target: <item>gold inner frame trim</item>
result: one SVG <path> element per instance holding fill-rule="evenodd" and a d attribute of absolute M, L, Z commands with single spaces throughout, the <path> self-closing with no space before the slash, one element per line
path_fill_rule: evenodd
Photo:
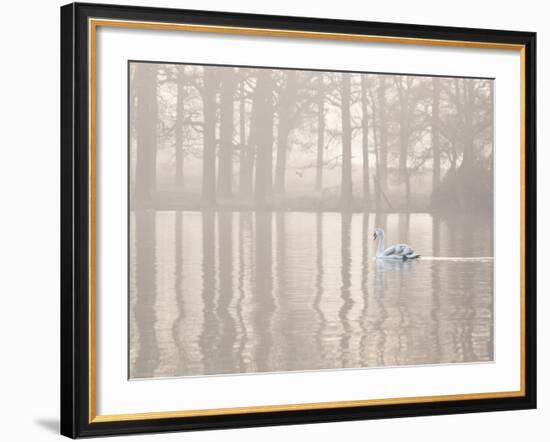
<path fill-rule="evenodd" d="M 340 408 L 466 400 L 475 400 L 520 397 L 525 396 L 525 295 L 525 131 L 526 127 L 525 114 L 526 101 L 525 80 L 525 46 L 520 44 L 506 44 L 500 43 L 367 35 L 240 27 L 100 19 L 90 18 L 88 22 L 89 50 L 88 58 L 89 74 L 88 82 L 89 104 L 89 230 L 88 234 L 89 244 L 89 394 L 89 423 L 125 421 L 239 414 Z M 178 31 L 275 37 L 299 38 L 378 43 L 504 50 L 518 51 L 520 55 L 520 184 L 520 208 L 521 212 L 520 247 L 520 389 L 516 391 L 507 391 L 428 396 L 291 404 L 253 406 L 212 409 L 203 409 L 103 415 L 96 415 L 96 218 L 96 29 L 101 26 L 106 27 Z"/>

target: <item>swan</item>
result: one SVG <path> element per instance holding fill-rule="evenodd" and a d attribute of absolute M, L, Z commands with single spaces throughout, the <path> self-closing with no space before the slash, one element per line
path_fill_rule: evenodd
<path fill-rule="evenodd" d="M 385 234 L 383 229 L 377 228 L 374 233 L 374 240 L 378 240 L 377 246 L 376 259 L 397 259 L 402 260 L 415 259 L 420 257 L 409 245 L 405 244 L 397 244 L 387 248 L 388 249 L 384 249 L 384 242 Z"/>

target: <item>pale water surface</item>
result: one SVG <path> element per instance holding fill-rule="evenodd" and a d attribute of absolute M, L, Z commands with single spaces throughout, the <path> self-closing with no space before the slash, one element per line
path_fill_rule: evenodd
<path fill-rule="evenodd" d="M 488 361 L 493 359 L 493 260 L 492 219 L 479 217 L 450 220 L 428 214 L 392 214 L 272 212 L 213 212 L 133 211 L 130 215 L 130 312 L 129 373 L 131 378 L 140 378 L 279 371 L 350 368 Z M 376 227 L 385 228 L 387 243 L 408 242 L 423 256 L 418 261 L 400 262 L 374 261 L 375 244 L 371 236 Z"/>

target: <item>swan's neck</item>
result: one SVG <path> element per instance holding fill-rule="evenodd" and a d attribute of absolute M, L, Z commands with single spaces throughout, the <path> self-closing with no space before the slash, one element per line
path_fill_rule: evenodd
<path fill-rule="evenodd" d="M 384 236 L 380 235 L 377 239 L 377 256 L 382 256 L 385 249 L 384 246 Z"/>

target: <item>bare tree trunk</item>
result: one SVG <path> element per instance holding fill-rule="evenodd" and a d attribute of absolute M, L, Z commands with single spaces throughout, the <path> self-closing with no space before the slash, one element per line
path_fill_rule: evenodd
<path fill-rule="evenodd" d="M 432 132 L 431 136 L 432 142 L 433 161 L 432 192 L 433 192 L 437 189 L 440 183 L 441 169 L 440 134 L 439 107 L 440 109 L 440 81 L 438 77 L 433 77 L 432 82 L 432 90 L 433 94 L 432 99 Z"/>
<path fill-rule="evenodd" d="M 408 138 L 407 134 L 406 123 L 402 123 L 403 128 L 400 128 L 400 149 L 399 168 L 399 172 L 400 180 L 403 184 L 405 188 L 405 192 L 406 200 L 407 207 L 410 207 L 411 202 L 410 181 L 409 173 L 407 168 L 408 144 Z M 404 122 L 403 118 L 401 121 Z"/>
<path fill-rule="evenodd" d="M 325 94 L 324 77 L 322 73 L 319 73 L 318 81 L 317 102 L 317 121 L 318 119 L 317 128 L 317 152 L 316 175 L 315 190 L 322 193 L 323 179 L 324 146 L 325 142 L 324 138 L 325 126 L 325 121 L 324 108 Z"/>
<path fill-rule="evenodd" d="M 253 167 L 253 155 L 252 148 L 248 143 L 246 132 L 246 103 L 244 87 L 245 83 L 245 79 L 244 78 L 240 85 L 239 116 L 239 131 L 240 153 L 239 186 L 241 197 L 247 198 L 251 197 L 252 193 Z"/>
<path fill-rule="evenodd" d="M 362 120 L 362 140 L 363 162 L 363 196 L 365 204 L 365 207 L 368 207 L 370 200 L 370 180 L 368 138 L 368 118 L 367 95 L 367 75 L 361 75 L 361 98 Z"/>
<path fill-rule="evenodd" d="M 234 105 L 235 73 L 233 68 L 222 68 L 221 88 L 220 93 L 220 148 L 218 170 L 218 196 L 225 198 L 231 197 L 232 193 L 233 165 L 233 153 Z"/>
<path fill-rule="evenodd" d="M 462 130 L 464 150 L 463 155 L 463 159 L 460 167 L 463 173 L 467 173 L 471 171 L 473 167 L 473 146 L 474 142 L 473 129 L 473 80 L 462 80 L 463 86 L 463 130 Z"/>
<path fill-rule="evenodd" d="M 381 201 L 380 168 L 380 153 L 378 136 L 380 124 L 381 124 L 377 117 L 377 104 L 367 84 L 367 89 L 371 95 L 372 111 L 372 116 L 373 138 L 374 143 L 375 165 L 374 189 L 376 210 L 380 212 L 381 206 Z"/>
<path fill-rule="evenodd" d="M 494 135 L 494 80 L 491 80 L 489 86 L 489 122 L 490 132 Z M 494 139 L 492 136 L 490 144 L 491 145 L 490 156 L 491 161 L 489 163 L 489 168 L 492 174 L 493 170 L 494 164 L 493 166 L 494 154 L 493 156 L 494 148 Z"/>
<path fill-rule="evenodd" d="M 215 131 L 216 127 L 216 92 L 218 85 L 218 80 L 215 68 L 205 67 L 203 77 L 203 88 L 202 92 L 203 108 L 203 164 L 202 187 L 202 199 L 204 204 L 213 205 L 216 201 L 216 135 Z"/>
<path fill-rule="evenodd" d="M 256 149 L 257 155 L 255 185 L 255 196 L 256 202 L 260 205 L 265 205 L 272 192 L 272 186 L 273 140 L 273 115 L 272 92 L 272 83 L 271 72 L 266 69 L 258 70 L 256 87 L 252 112 L 252 132 L 253 130 L 252 143 Z"/>
<path fill-rule="evenodd" d="M 380 139 L 379 148 L 379 157 L 380 169 L 379 182 L 382 192 L 387 188 L 387 174 L 388 164 L 387 160 L 388 156 L 387 139 L 386 92 L 386 79 L 384 75 L 379 75 L 378 100 L 379 104 L 378 115 Z"/>
<path fill-rule="evenodd" d="M 410 209 L 411 205 L 411 191 L 410 180 L 410 176 L 407 170 L 405 170 L 404 179 L 406 202 L 407 208 Z"/>
<path fill-rule="evenodd" d="M 456 111 L 456 118 L 458 122 L 458 127 L 462 129 L 463 123 L 463 114 L 460 95 L 460 88 L 459 79 L 455 78 L 453 82 L 454 88 L 454 96 Z M 457 131 L 452 132 L 452 139 L 450 140 L 451 148 L 450 150 L 451 154 L 451 163 L 450 170 L 454 172 L 457 170 L 458 155 L 458 151 L 457 147 L 458 141 Z"/>
<path fill-rule="evenodd" d="M 351 132 L 350 109 L 350 74 L 346 73 L 342 73 L 341 108 L 342 144 L 342 170 L 341 193 L 341 202 L 342 208 L 351 208 L 353 196 L 352 183 L 351 152 Z"/>
<path fill-rule="evenodd" d="M 286 82 L 281 92 L 279 104 L 278 119 L 277 144 L 277 149 L 276 166 L 274 187 L 277 194 L 285 194 L 285 181 L 288 143 L 288 139 L 294 123 L 293 118 L 297 87 L 297 80 L 296 71 L 292 70 L 286 72 Z"/>
<path fill-rule="evenodd" d="M 175 185 L 181 188 L 184 184 L 183 167 L 184 154 L 183 153 L 183 132 L 184 110 L 185 82 L 184 84 L 185 76 L 185 66 L 179 65 L 177 68 L 177 87 L 176 110 L 175 135 Z"/>
<path fill-rule="evenodd" d="M 135 189 L 136 199 L 142 201 L 151 199 L 156 189 L 156 172 L 157 138 L 158 107 L 157 102 L 157 72 L 156 67 L 152 64 L 147 63 L 137 64 L 135 77 L 136 91 L 138 102 L 137 106 L 136 131 L 137 146 L 136 167 L 136 185 Z"/>
<path fill-rule="evenodd" d="M 400 108 L 399 115 L 399 144 L 400 148 L 399 161 L 399 175 L 400 181 L 405 185 L 405 191 L 407 207 L 410 207 L 411 202 L 409 174 L 407 169 L 408 149 L 409 127 L 408 100 L 408 89 L 403 91 L 402 79 L 400 78 L 395 82 L 398 82 L 398 88 Z"/>

